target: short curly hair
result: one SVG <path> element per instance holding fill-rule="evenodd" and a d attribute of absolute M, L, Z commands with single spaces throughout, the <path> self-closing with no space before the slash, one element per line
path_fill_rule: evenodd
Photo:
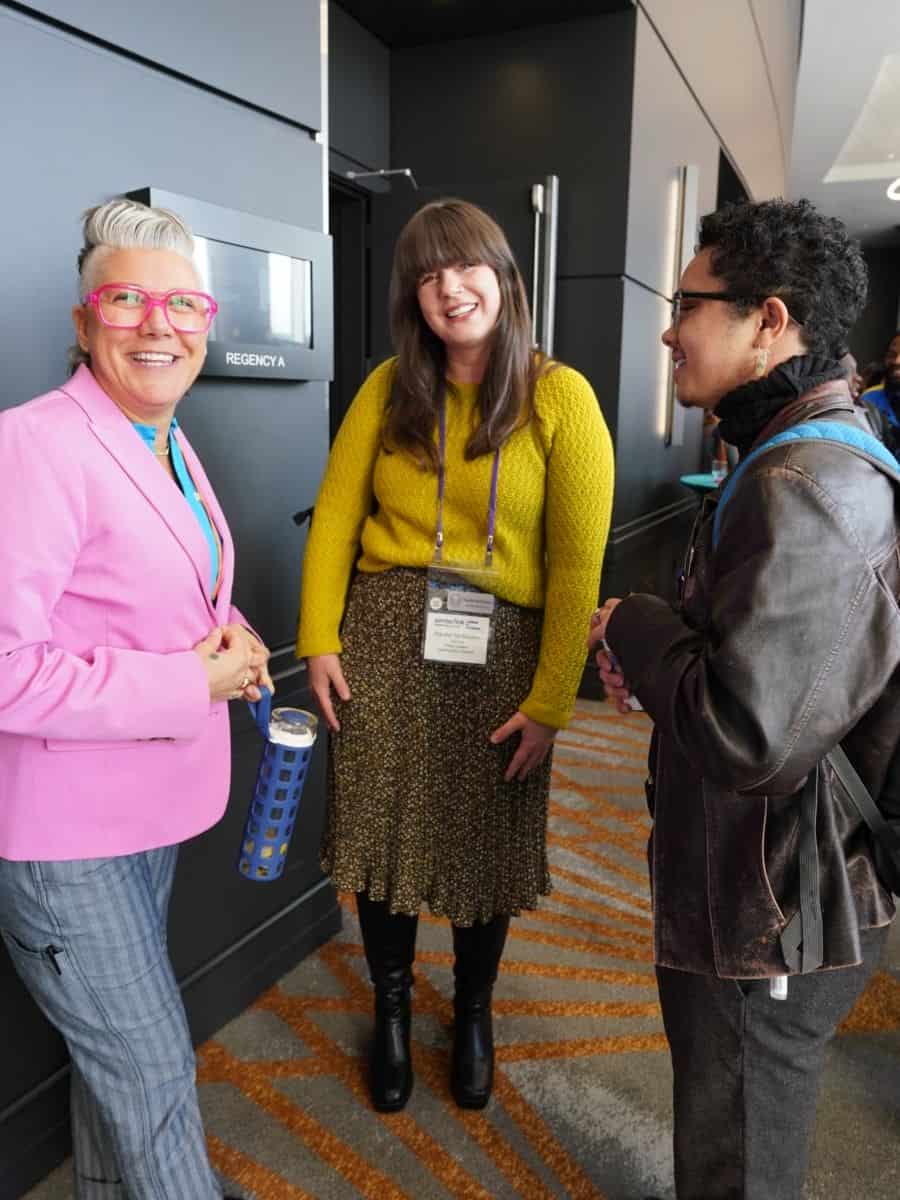
<path fill-rule="evenodd" d="M 745 313 L 770 296 L 780 297 L 801 327 L 808 352 L 838 358 L 848 333 L 866 303 L 868 272 L 859 246 L 849 235 L 841 220 L 823 215 L 807 200 L 792 201 L 774 200 L 729 204 L 701 219 L 698 250 L 711 249 L 711 270 L 726 282 L 727 290 L 745 298 L 736 302 L 737 311 Z"/>

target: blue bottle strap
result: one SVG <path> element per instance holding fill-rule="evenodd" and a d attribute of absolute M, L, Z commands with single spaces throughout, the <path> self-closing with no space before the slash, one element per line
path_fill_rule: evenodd
<path fill-rule="evenodd" d="M 248 702 L 249 709 L 263 737 L 268 740 L 272 698 L 272 693 L 267 687 L 260 687 L 261 697 L 257 702 Z"/>

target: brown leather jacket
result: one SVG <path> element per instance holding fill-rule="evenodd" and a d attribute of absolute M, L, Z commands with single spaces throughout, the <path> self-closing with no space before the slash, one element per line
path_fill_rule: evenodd
<path fill-rule="evenodd" d="M 770 450 L 747 467 L 724 510 L 717 547 L 712 549 L 712 524 L 719 493 L 705 499 L 687 553 L 681 603 L 675 609 L 655 596 L 631 595 L 614 610 L 606 637 L 631 686 L 655 722 L 648 791 L 654 823 L 650 847 L 657 963 L 721 977 L 754 978 L 787 972 L 779 935 L 799 907 L 799 797 L 809 772 L 818 771 L 820 786 L 816 831 L 825 969 L 860 963 L 859 928 L 885 925 L 895 913 L 892 898 L 876 877 L 870 837 L 822 757 L 840 741 L 872 795 L 881 796 L 885 780 L 900 819 L 900 754 L 889 777 L 889 768 L 900 741 L 900 541 L 893 483 L 865 459 L 835 444 L 795 441 Z M 814 389 L 779 411 L 753 445 L 803 421 L 819 419 L 860 424 L 845 383 L 837 380 Z"/>

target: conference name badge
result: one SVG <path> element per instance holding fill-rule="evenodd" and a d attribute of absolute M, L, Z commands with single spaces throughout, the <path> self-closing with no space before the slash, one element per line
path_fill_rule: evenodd
<path fill-rule="evenodd" d="M 423 656 L 425 660 L 450 664 L 485 666 L 493 638 L 497 597 L 484 587 L 496 573 L 491 567 L 442 563 L 430 565 L 427 573 L 424 623 Z"/>

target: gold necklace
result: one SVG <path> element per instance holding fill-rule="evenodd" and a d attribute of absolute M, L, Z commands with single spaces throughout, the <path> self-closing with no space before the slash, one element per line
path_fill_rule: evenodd
<path fill-rule="evenodd" d="M 170 446 L 167 444 L 164 450 L 160 451 L 154 448 L 153 453 L 158 457 L 168 457 L 170 453 Z"/>

